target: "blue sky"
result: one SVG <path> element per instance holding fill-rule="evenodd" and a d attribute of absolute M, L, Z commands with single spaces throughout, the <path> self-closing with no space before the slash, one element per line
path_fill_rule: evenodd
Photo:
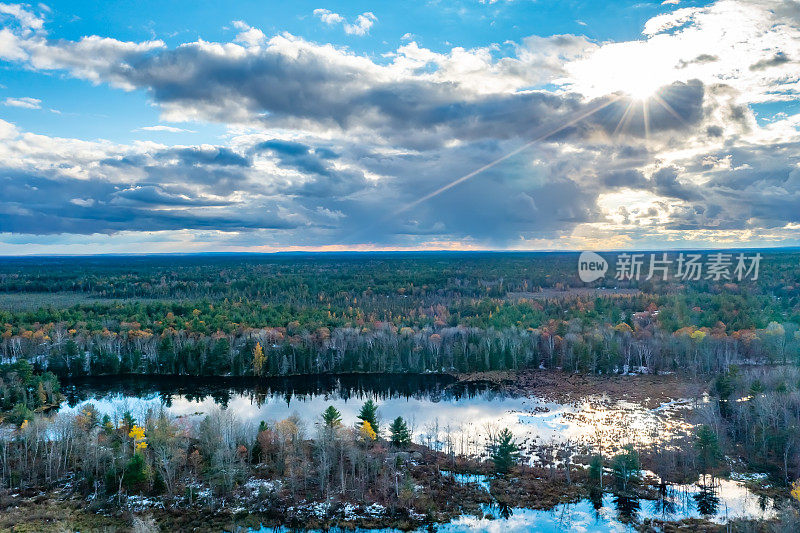
<path fill-rule="evenodd" d="M 631 2 L 517 1 L 484 4 L 477 2 L 409 2 L 405 3 L 335 2 L 323 6 L 352 20 L 365 11 L 374 13 L 378 19 L 365 36 L 348 35 L 339 28 L 322 23 L 312 13 L 322 5 L 318 2 L 201 2 L 179 1 L 110 2 L 99 10 L 95 2 L 46 2 L 49 11 L 43 11 L 51 38 L 73 40 L 92 34 L 131 42 L 159 38 L 172 47 L 199 39 L 222 42 L 232 40 L 238 32 L 231 23 L 241 20 L 269 35 L 288 32 L 313 41 L 334 43 L 381 61 L 383 54 L 392 52 L 404 43 L 403 36 L 410 32 L 420 45 L 438 52 L 445 52 L 457 45 L 465 48 L 484 47 L 507 41 L 518 41 L 529 35 L 584 34 L 598 41 L 639 39 L 645 20 L 670 9 L 659 1 Z M 149 106 L 147 95 L 143 91 L 127 92 L 68 78 L 59 73 L 34 71 L 5 64 L 3 71 L 3 97 L 23 95 L 43 100 L 49 107 L 35 112 L 7 107 L 0 109 L 0 116 L 30 131 L 49 135 L 128 142 L 148 138 L 133 130 L 159 122 L 159 109 Z M 185 140 L 193 142 L 214 142 L 225 129 L 212 124 L 192 126 L 198 133 Z M 150 137 L 163 142 L 175 142 L 174 135 L 150 133 Z M 54 116 L 50 108 L 62 112 Z"/>
<path fill-rule="evenodd" d="M 451 2 L 145 2 L 0 4 L 0 188 L 0 254 L 198 251 L 268 251 L 302 249 L 576 249 L 798 245 L 800 224 L 800 99 L 800 4 L 796 0 L 695 2 L 465 1 Z"/>

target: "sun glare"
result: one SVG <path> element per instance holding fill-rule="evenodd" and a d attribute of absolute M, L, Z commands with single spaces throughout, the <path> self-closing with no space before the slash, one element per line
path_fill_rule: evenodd
<path fill-rule="evenodd" d="M 633 100 L 643 101 L 652 97 L 662 86 L 671 83 L 671 69 L 665 69 L 657 49 L 639 42 L 615 43 L 607 45 L 585 59 L 577 61 L 566 67 L 575 81 L 575 89 L 589 96 L 594 97 L 617 92 L 630 96 Z"/>
<path fill-rule="evenodd" d="M 623 91 L 626 94 L 633 99 L 639 101 L 644 101 L 649 99 L 656 95 L 660 85 L 642 77 L 640 78 L 633 79 Z"/>

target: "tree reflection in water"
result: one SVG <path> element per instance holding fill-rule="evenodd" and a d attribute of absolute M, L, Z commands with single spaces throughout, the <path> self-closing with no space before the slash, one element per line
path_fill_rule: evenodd
<path fill-rule="evenodd" d="M 621 493 L 614 494 L 614 502 L 618 515 L 620 521 L 624 523 L 629 523 L 637 518 L 640 507 L 639 497 L 632 496 Z"/>
<path fill-rule="evenodd" d="M 653 501 L 653 510 L 655 515 L 660 515 L 661 518 L 668 519 L 677 512 L 677 502 L 673 490 L 662 480 L 659 486 L 658 494 L 659 498 Z"/>
<path fill-rule="evenodd" d="M 717 494 L 717 487 L 712 478 L 711 483 L 697 483 L 700 490 L 698 493 L 693 496 L 697 504 L 698 511 L 705 516 L 716 515 L 720 500 Z"/>
<path fill-rule="evenodd" d="M 600 488 L 596 486 L 591 486 L 589 493 L 589 497 L 598 518 L 603 505 L 603 492 Z"/>
<path fill-rule="evenodd" d="M 513 514 L 513 510 L 511 506 L 504 502 L 497 501 L 489 507 L 496 512 L 498 516 L 504 519 L 510 518 Z"/>

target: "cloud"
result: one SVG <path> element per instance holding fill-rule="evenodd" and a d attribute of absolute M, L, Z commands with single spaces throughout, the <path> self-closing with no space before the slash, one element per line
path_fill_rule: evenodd
<path fill-rule="evenodd" d="M 265 35 L 261 30 L 251 27 L 242 21 L 234 21 L 233 24 L 235 28 L 240 30 L 240 33 L 237 35 L 235 40 L 248 46 L 253 47 L 259 46 L 265 43 L 267 39 Z"/>
<path fill-rule="evenodd" d="M 8 97 L 3 102 L 5 106 L 10 107 L 15 107 L 29 109 L 41 109 L 41 100 L 36 98 L 28 97 L 19 97 L 21 98 Z"/>
<path fill-rule="evenodd" d="M 163 125 L 154 125 L 152 126 L 146 126 L 133 130 L 134 132 L 141 131 L 154 131 L 158 132 L 181 133 L 195 133 L 195 131 L 187 129 L 169 126 Z"/>
<path fill-rule="evenodd" d="M 44 20 L 30 11 L 20 4 L 0 4 L 0 15 L 7 15 L 12 21 L 16 21 L 21 29 L 26 33 L 36 32 L 42 30 L 44 24 Z"/>
<path fill-rule="evenodd" d="M 723 0 L 701 7 L 681 8 L 652 18 L 645 23 L 642 40 L 605 43 L 584 57 L 567 65 L 569 75 L 565 81 L 575 90 L 588 95 L 605 94 L 616 90 L 645 92 L 675 81 L 699 80 L 707 86 L 725 84 L 737 90 L 742 98 L 750 102 L 760 102 L 793 99 L 800 96 L 800 70 L 791 68 L 786 59 L 800 56 L 800 24 L 791 22 L 791 5 L 797 6 L 796 2 L 737 1 Z M 773 65 L 779 68 L 764 69 Z M 752 65 L 756 68 L 743 68 Z"/>
<path fill-rule="evenodd" d="M 129 42 L 91 35 L 75 41 L 52 38 L 24 7 L 6 15 L 19 21 L 0 30 L 0 55 L 15 68 L 53 72 L 146 94 L 167 122 L 214 121 L 230 128 L 220 143 L 168 145 L 151 142 L 120 144 L 37 135 L 0 120 L 0 186 L 9 193 L 0 206 L 0 233 L 52 235 L 115 234 L 131 240 L 137 232 L 164 232 L 164 238 L 231 249 L 332 246 L 413 248 L 445 243 L 494 248 L 535 246 L 709 244 L 747 239 L 798 242 L 790 229 L 800 222 L 800 117 L 778 114 L 766 126 L 755 121 L 751 104 L 797 100 L 798 41 L 792 4 L 725 1 L 701 7 L 679 8 L 648 20 L 640 40 L 601 43 L 580 35 L 530 36 L 518 42 L 435 51 L 422 47 L 409 35 L 397 49 L 378 58 L 284 33 L 269 35 L 238 20 L 232 24 L 238 32 L 231 42 L 192 41 L 170 48 L 160 41 Z M 326 10 L 314 12 L 321 21 L 348 29 L 344 16 Z M 180 127 L 153 125 L 138 130 L 189 133 Z"/>
<path fill-rule="evenodd" d="M 313 13 L 318 18 L 324 23 L 330 26 L 337 25 L 342 25 L 345 32 L 349 35 L 365 36 L 371 28 L 378 19 L 372 12 L 365 12 L 357 16 L 353 23 L 348 23 L 346 18 L 339 14 L 326 9 L 315 9 Z"/>
<path fill-rule="evenodd" d="M 784 64 L 790 62 L 790 60 L 786 54 L 779 51 L 774 54 L 771 58 L 765 59 L 760 60 L 749 67 L 750 71 L 762 71 L 767 69 L 767 68 L 779 66 Z"/>

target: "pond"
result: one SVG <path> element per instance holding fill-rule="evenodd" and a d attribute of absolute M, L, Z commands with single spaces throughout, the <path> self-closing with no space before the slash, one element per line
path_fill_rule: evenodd
<path fill-rule="evenodd" d="M 489 385 L 463 384 L 448 376 L 423 375 L 340 375 L 336 376 L 307 376 L 259 380 L 224 378 L 92 378 L 66 383 L 63 389 L 66 399 L 59 411 L 63 413 L 77 412 L 90 402 L 102 413 L 120 417 L 126 409 L 138 418 L 149 409 L 167 409 L 173 416 L 200 417 L 216 409 L 230 409 L 244 422 L 277 421 L 297 414 L 311 432 L 325 407 L 332 405 L 341 411 L 344 424 L 355 424 L 360 406 L 371 397 L 378 405 L 383 429 L 399 415 L 409 423 L 415 441 L 435 449 L 474 456 L 484 451 L 487 437 L 502 428 L 509 428 L 532 459 L 534 446 L 548 443 L 602 446 L 607 453 L 626 443 L 645 444 L 686 432 L 691 427 L 680 414 L 693 406 L 689 400 L 679 400 L 650 409 L 638 404 L 601 397 L 585 397 L 566 404 L 541 398 L 506 394 Z"/>
<path fill-rule="evenodd" d="M 449 523 L 418 528 L 417 533 L 471 533 L 550 533 L 576 531 L 587 533 L 624 532 L 637 530 L 636 525 L 647 519 L 673 521 L 704 517 L 722 525 L 735 518 L 751 518 L 768 519 L 775 515 L 775 510 L 769 500 L 756 497 L 739 483 L 727 480 L 717 480 L 704 488 L 695 484 L 672 486 L 659 500 L 623 499 L 607 494 L 595 500 L 584 499 L 576 503 L 558 505 L 550 510 L 537 510 L 490 505 L 482 506 L 482 515 L 462 515 Z M 251 529 L 248 533 L 290 533 L 294 530 L 284 527 L 263 527 L 259 529 Z M 351 530 L 331 530 L 352 533 L 401 533 L 395 529 L 371 530 L 359 528 Z M 482 482 L 470 478 L 471 482 Z"/>
<path fill-rule="evenodd" d="M 324 409 L 331 404 L 341 412 L 344 424 L 355 424 L 361 404 L 371 397 L 378 405 L 383 429 L 398 415 L 409 421 L 415 441 L 436 449 L 477 456 L 484 452 L 487 436 L 504 427 L 510 428 L 532 462 L 542 460 L 534 452 L 533 445 L 570 443 L 603 447 L 605 454 L 626 443 L 645 444 L 691 431 L 686 415 L 695 405 L 691 400 L 677 399 L 651 409 L 639 404 L 598 396 L 582 397 L 565 404 L 539 397 L 504 393 L 489 385 L 463 384 L 450 377 L 433 375 L 341 375 L 265 379 L 201 378 L 89 378 L 64 384 L 65 401 L 58 412 L 68 415 L 79 412 L 88 402 L 103 413 L 119 419 L 126 410 L 138 418 L 149 410 L 162 408 L 175 416 L 198 420 L 216 409 L 228 409 L 255 429 L 260 421 L 277 421 L 296 414 L 303 421 L 310 436 Z M 558 506 L 548 511 L 486 506 L 481 516 L 463 516 L 437 529 L 444 533 L 475 531 L 608 531 L 628 529 L 628 519 L 660 518 L 670 520 L 705 516 L 721 523 L 732 517 L 768 517 L 773 511 L 769 502 L 757 499 L 738 481 L 718 480 L 712 488 L 695 485 L 671 486 L 660 500 L 616 500 L 611 496 Z M 486 477 L 448 473 L 460 483 L 474 483 L 486 491 L 490 485 Z"/>
<path fill-rule="evenodd" d="M 656 519 L 670 521 L 705 517 L 716 523 L 723 524 L 734 518 L 769 518 L 776 514 L 771 502 L 753 495 L 738 482 L 724 480 L 717 480 L 712 487 L 701 488 L 697 485 L 682 485 L 671 487 L 659 500 L 621 499 L 608 494 L 597 500 L 584 499 L 576 503 L 558 505 L 550 510 L 537 510 L 487 505 L 482 507 L 482 516 L 464 515 L 446 524 L 419 528 L 417 533 L 428 533 L 432 531 L 439 533 L 550 533 L 574 531 L 593 533 L 637 531 L 636 524 L 647 519 Z M 251 529 L 249 533 L 289 533 L 293 530 L 283 527 L 264 527 L 260 529 Z M 360 528 L 353 530 L 341 530 L 350 533 L 401 533 L 394 529 L 369 530 Z"/>

